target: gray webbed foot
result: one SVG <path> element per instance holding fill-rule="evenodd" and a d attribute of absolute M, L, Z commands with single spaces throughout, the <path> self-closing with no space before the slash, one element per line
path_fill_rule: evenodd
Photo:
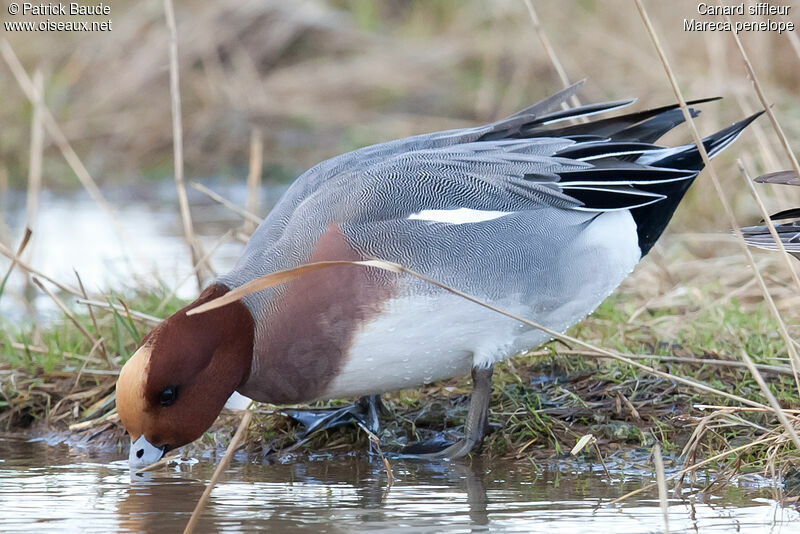
<path fill-rule="evenodd" d="M 300 435 L 300 439 L 304 440 L 316 432 L 330 429 L 349 424 L 356 424 L 365 428 L 374 434 L 379 433 L 379 414 L 387 412 L 382 402 L 380 395 L 372 395 L 363 397 L 351 404 L 337 408 L 309 409 L 304 410 L 298 409 L 283 410 L 281 413 L 305 426 L 305 431 Z"/>

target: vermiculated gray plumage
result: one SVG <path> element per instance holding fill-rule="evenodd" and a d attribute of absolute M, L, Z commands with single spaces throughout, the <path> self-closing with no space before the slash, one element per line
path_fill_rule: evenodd
<path fill-rule="evenodd" d="M 511 308 L 552 329 L 565 330 L 596 307 L 611 293 L 655 242 L 703 164 L 693 143 L 669 149 L 652 143 L 684 119 L 675 105 L 580 124 L 564 125 L 568 119 L 612 110 L 633 103 L 627 100 L 564 110 L 558 109 L 581 85 L 576 84 L 507 118 L 484 126 L 425 134 L 362 148 L 324 161 L 298 178 L 253 235 L 235 269 L 218 280 L 232 288 L 269 273 L 307 263 L 319 238 L 334 224 L 352 249 L 362 258 L 379 258 L 398 263 L 471 294 Z M 404 279 L 400 291 L 385 312 L 397 316 L 384 324 L 406 325 L 403 314 L 435 313 L 443 306 L 461 308 L 436 288 L 419 281 Z M 506 343 L 493 334 L 463 346 L 475 362 L 501 360 L 525 345 L 543 342 L 547 336 L 522 330 L 502 334 L 513 338 Z M 277 312 L 273 304 L 284 289 L 280 287 L 247 296 L 245 300 L 257 321 Z M 732 142 L 757 114 L 703 140 L 712 156 Z M 448 319 L 452 322 L 470 322 L 472 329 L 497 329 L 495 319 L 476 309 L 467 308 Z M 365 393 L 350 390 L 357 381 L 343 379 L 331 391 L 331 395 Z M 417 374 L 402 383 L 446 377 L 450 369 Z M 453 329 L 451 337 L 463 336 L 462 326 Z M 384 387 L 400 387 L 386 378 Z"/>

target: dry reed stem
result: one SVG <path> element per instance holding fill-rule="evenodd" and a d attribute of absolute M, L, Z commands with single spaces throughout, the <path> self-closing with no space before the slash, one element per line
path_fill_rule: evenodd
<path fill-rule="evenodd" d="M 782 128 L 779 123 L 770 103 L 765 94 L 747 53 L 737 33 L 731 32 L 739 50 L 745 65 L 746 69 L 757 94 L 787 155 L 797 175 L 800 176 L 800 164 L 797 159 Z M 727 22 L 732 25 L 730 16 L 726 15 Z"/>
<path fill-rule="evenodd" d="M 5 345 L 11 348 L 44 354 L 48 354 L 52 351 L 49 347 L 33 345 L 25 343 L 11 342 L 6 343 L 0 340 L 0 345 Z M 90 357 L 69 352 L 63 352 L 59 353 L 64 357 L 88 361 L 95 363 L 102 363 L 102 361 L 95 358 L 90 358 Z"/>
<path fill-rule="evenodd" d="M 102 355 L 109 367 L 115 367 L 116 365 L 111 359 L 109 354 L 106 348 L 102 336 L 97 339 L 100 343 L 100 350 Z M 76 278 L 80 289 L 84 299 L 88 301 L 88 296 L 79 274 L 76 269 L 72 268 Z M 98 336 L 100 336 L 100 331 L 91 305 L 87 306 L 94 329 Z"/>
<path fill-rule="evenodd" d="M 770 390 L 766 382 L 761 374 L 754 365 L 751 359 L 744 349 L 741 352 L 742 360 L 747 364 L 748 368 L 758 384 L 767 400 L 794 443 L 799 452 L 800 450 L 800 439 L 785 413 L 775 397 Z"/>
<path fill-rule="evenodd" d="M 693 461 L 696 457 L 696 451 L 700 444 L 702 438 L 710 422 L 719 415 L 718 411 L 701 418 L 697 423 L 691 435 L 687 441 L 678 457 L 679 458 L 685 458 L 688 463 L 690 457 Z"/>
<path fill-rule="evenodd" d="M 207 196 L 225 207 L 229 209 L 248 221 L 255 223 L 257 225 L 261 223 L 263 219 L 241 208 L 232 202 L 226 199 L 212 190 L 200 183 L 193 181 L 189 183 L 191 187 Z"/>
<path fill-rule="evenodd" d="M 357 421 L 358 426 L 366 433 L 370 441 L 376 449 L 387 473 L 387 486 L 386 491 L 388 492 L 392 487 L 394 485 L 395 479 L 391 465 L 387 458 L 384 455 L 380 446 L 380 440 L 374 433 L 361 423 Z"/>
<path fill-rule="evenodd" d="M 82 365 L 78 373 L 74 378 L 74 384 L 70 390 L 68 396 L 73 394 L 80 384 L 80 380 L 86 369 L 89 363 L 88 357 Z M 95 351 L 102 345 L 104 341 L 104 337 L 98 337 L 96 342 L 91 348 L 88 354 L 89 359 L 94 355 Z M 48 414 L 48 415 L 48 419 L 52 413 Z M 54 412 L 56 408 L 54 406 L 53 410 Z"/>
<path fill-rule="evenodd" d="M 705 384 L 682 377 L 663 372 L 635 361 L 619 353 L 604 349 L 565 334 L 561 333 L 502 309 L 396 263 L 375 259 L 362 261 L 325 261 L 304 264 L 294 268 L 275 272 L 258 278 L 230 291 L 224 295 L 186 312 L 190 316 L 216 309 L 236 301 L 248 294 L 288 282 L 311 272 L 335 266 L 349 265 L 378 268 L 399 274 L 406 273 L 495 312 L 547 333 L 551 338 L 559 340 L 569 345 L 577 345 L 603 356 L 617 360 L 657 376 L 683 384 L 708 393 L 716 394 L 746 405 L 769 409 L 767 405 L 716 389 Z"/>
<path fill-rule="evenodd" d="M 254 126 L 251 132 L 249 170 L 247 181 L 247 196 L 245 206 L 246 212 L 253 214 L 257 213 L 259 206 L 259 197 L 263 167 L 263 137 L 261 129 Z M 253 233 L 258 224 L 248 219 L 244 225 L 244 231 L 249 234 Z"/>
<path fill-rule="evenodd" d="M 602 453 L 600 449 L 596 439 L 592 443 L 596 453 L 599 461 L 603 469 L 607 479 L 610 483 L 612 481 L 612 477 L 603 458 Z"/>
<path fill-rule="evenodd" d="M 664 519 L 665 531 L 664 529 L 665 534 L 669 534 L 669 522 L 668 501 L 668 497 L 665 477 L 663 460 L 660 446 L 657 442 L 653 448 L 653 456 L 655 467 L 658 489 L 660 505 Z"/>
<path fill-rule="evenodd" d="M 191 534 L 194 530 L 204 507 L 210 496 L 211 492 L 229 463 L 238 444 L 243 438 L 245 434 L 252 417 L 252 411 L 246 410 L 241 422 L 230 442 L 222 459 L 216 468 L 204 492 L 197 503 L 195 508 L 184 530 L 184 534 Z"/>
<path fill-rule="evenodd" d="M 168 464 L 168 463 L 176 458 L 180 457 L 180 453 L 176 451 L 169 455 L 168 455 L 153 463 L 136 471 L 135 474 L 140 474 L 156 470 Z"/>
<path fill-rule="evenodd" d="M 405 268 L 398 264 L 375 259 L 360 261 L 338 260 L 307 263 L 296 267 L 271 273 L 255 279 L 229 291 L 224 295 L 194 308 L 186 312 L 187 316 L 203 313 L 216 309 L 236 301 L 249 294 L 288 282 L 308 273 L 334 266 L 357 265 L 367 267 L 375 267 L 397 273 L 407 272 Z"/>
<path fill-rule="evenodd" d="M 161 312 L 166 305 L 175 295 L 180 287 L 199 269 L 201 264 L 206 264 L 210 258 L 216 251 L 222 243 L 232 235 L 234 230 L 230 229 L 222 235 L 206 253 L 200 258 L 199 263 L 195 264 L 189 273 L 175 285 L 168 295 L 163 298 L 154 312 L 157 314 Z"/>
<path fill-rule="evenodd" d="M 131 319 L 150 323 L 157 325 L 161 323 L 163 319 L 135 310 L 129 310 L 126 306 L 116 305 L 111 303 L 83 298 L 80 295 L 76 302 L 83 305 L 102 308 L 113 309 L 119 312 L 123 312 L 128 313 Z"/>
<path fill-rule="evenodd" d="M 764 166 L 764 168 L 778 168 L 782 167 L 779 159 L 772 147 L 765 131 L 756 121 L 750 126 L 759 145 L 760 151 Z M 737 94 L 737 101 L 744 115 L 747 116 L 754 114 L 753 108 L 748 103 L 742 94 Z"/>
<path fill-rule="evenodd" d="M 115 214 L 105 199 L 96 183 L 74 150 L 52 114 L 42 101 L 40 108 L 43 122 L 47 132 L 58 147 L 66 161 L 90 196 L 106 213 L 115 230 L 121 238 L 125 236 L 124 232 L 118 222 Z M 36 91 L 35 86 L 25 71 L 9 43 L 4 39 L 0 39 L 0 51 L 16 80 L 28 99 L 32 103 L 36 103 Z"/>
<path fill-rule="evenodd" d="M 773 410 L 766 410 L 761 408 L 747 407 L 739 407 L 715 405 L 696 404 L 692 407 L 699 410 L 713 409 L 718 410 L 728 410 L 732 412 L 737 412 L 741 411 L 748 412 L 770 412 Z M 800 415 L 800 410 L 782 408 L 782 412 L 795 416 Z"/>
<path fill-rule="evenodd" d="M 189 205 L 184 182 L 183 139 L 181 103 L 179 81 L 177 31 L 172 0 L 164 0 L 164 5 L 166 21 L 169 32 L 169 51 L 170 85 L 173 137 L 174 167 L 174 177 L 179 203 L 185 239 L 189 249 L 192 265 L 196 265 L 199 256 L 198 245 L 194 233 Z M 197 271 L 197 284 L 198 290 L 202 290 L 203 280 L 202 274 Z"/>
<path fill-rule="evenodd" d="M 570 451 L 570 455 L 575 456 L 581 452 L 588 445 L 596 438 L 591 434 L 585 434 L 579 439 L 574 447 Z"/>
<path fill-rule="evenodd" d="M 68 309 L 61 300 L 36 277 L 34 276 L 32 279 L 35 285 L 48 295 L 61 310 L 70 320 L 87 339 L 93 347 L 97 342 L 97 341 L 74 316 Z"/>
<path fill-rule="evenodd" d="M 53 284 L 63 291 L 70 293 L 81 298 L 82 295 L 80 291 L 65 285 L 44 274 L 31 266 L 22 260 L 1 243 L 0 244 L 0 254 L 4 255 L 21 268 L 29 273 L 33 274 Z"/>
<path fill-rule="evenodd" d="M 546 53 L 552 64 L 562 84 L 565 88 L 572 85 L 561 62 L 560 62 L 550 41 L 546 34 L 545 34 L 531 0 L 523 0 L 526 6 L 536 32 Z M 569 99 L 574 107 L 580 107 L 581 103 L 577 96 L 573 94 Z M 583 122 L 589 122 L 585 116 L 579 119 Z M 561 105 L 564 109 L 568 108 L 566 102 Z"/>
<path fill-rule="evenodd" d="M 799 290 L 800 290 L 800 279 L 794 265 L 794 261 L 790 257 L 784 246 L 784 245 L 777 232 L 771 217 L 755 187 L 752 180 L 741 159 L 737 159 L 737 164 L 741 174 L 749 189 L 773 238 L 777 247 L 784 259 L 788 270 Z"/>
<path fill-rule="evenodd" d="M 733 360 L 721 360 L 706 358 L 697 358 L 662 355 L 646 354 L 635 354 L 630 357 L 637 359 L 660 360 L 666 362 L 684 363 L 698 365 L 706 365 L 737 368 L 745 368 L 748 366 L 744 362 Z M 762 372 L 794 376 L 794 372 L 789 366 L 783 366 L 760 364 L 755 365 Z M 605 357 L 602 354 L 585 350 L 559 349 L 557 354 L 568 355 L 575 355 L 591 357 Z M 549 350 L 543 350 L 541 351 L 529 351 L 524 354 L 532 356 L 549 356 L 553 352 Z"/>
<path fill-rule="evenodd" d="M 4 289 L 4 285 L 12 273 L 14 268 L 19 262 L 18 258 L 23 253 L 29 242 L 32 234 L 31 228 L 27 227 L 26 226 L 24 234 L 19 246 L 18 246 L 16 254 L 11 257 L 11 262 L 6 272 L 2 278 L 0 278 L 0 288 Z"/>
<path fill-rule="evenodd" d="M 115 422 L 119 421 L 119 417 L 115 409 L 109 412 L 98 418 L 73 424 L 68 426 L 68 429 L 73 432 L 80 431 L 91 427 L 104 422 Z"/>
<path fill-rule="evenodd" d="M 797 56 L 798 60 L 800 60 L 800 36 L 799 38 L 794 30 L 790 32 L 785 32 L 785 34 L 789 40 L 791 45 L 795 52 Z M 785 21 L 786 21 L 785 15 L 780 17 Z"/>
<path fill-rule="evenodd" d="M 772 436 L 766 437 L 712 456 L 706 459 L 696 463 L 669 476 L 665 477 L 664 481 L 667 482 L 683 476 L 688 473 L 695 471 L 699 468 L 714 462 L 729 455 L 738 453 L 761 444 L 778 441 L 779 436 Z M 655 487 L 658 483 L 652 483 L 641 487 L 611 501 L 609 504 L 616 504 L 642 492 L 646 491 Z"/>
<path fill-rule="evenodd" d="M 728 201 L 724 194 L 720 181 L 706 151 L 695 123 L 680 89 L 678 82 L 670 65 L 653 26 L 641 0 L 634 0 L 646 28 L 656 49 L 657 53 L 681 108 L 686 122 L 689 126 L 699 152 L 720 200 L 731 227 L 737 237 L 737 240 L 751 267 L 769 307 L 779 326 L 779 330 L 787 348 L 795 374 L 794 378 L 799 393 L 800 391 L 800 359 L 785 324 L 765 283 L 741 231 Z"/>
<path fill-rule="evenodd" d="M 33 229 L 38 212 L 38 202 L 42 184 L 43 138 L 43 126 L 42 115 L 44 88 L 43 75 L 40 69 L 35 69 L 32 83 L 34 95 L 31 125 L 31 137 L 28 176 L 28 183 L 26 207 L 26 227 Z"/>

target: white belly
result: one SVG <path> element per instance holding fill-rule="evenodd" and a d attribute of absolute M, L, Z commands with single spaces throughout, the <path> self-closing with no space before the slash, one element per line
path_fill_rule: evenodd
<path fill-rule="evenodd" d="M 473 366 L 487 366 L 548 341 L 547 334 L 450 293 L 441 293 L 434 296 L 406 296 L 389 301 L 380 316 L 364 326 L 356 335 L 346 362 L 321 398 L 341 398 L 416 387 L 425 383 L 468 374 Z M 560 332 L 565 330 L 593 311 L 631 271 L 640 258 L 635 225 L 628 211 L 601 213 L 570 247 L 574 253 L 560 256 L 575 258 L 575 264 L 552 266 L 570 273 L 569 277 L 556 278 L 563 287 L 549 287 L 547 293 L 560 295 L 556 302 L 522 302 L 519 296 L 511 295 L 494 305 Z"/>

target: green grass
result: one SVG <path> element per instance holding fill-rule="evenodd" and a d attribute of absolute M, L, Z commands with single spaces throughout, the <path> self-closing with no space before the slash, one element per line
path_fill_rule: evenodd
<path fill-rule="evenodd" d="M 92 353 L 92 344 L 65 316 L 43 326 L 33 321 L 21 327 L 0 317 L 0 429 L 18 430 L 66 413 L 63 409 L 70 409 L 79 416 L 65 415 L 59 427 L 85 419 L 89 408 L 113 389 L 115 378 L 112 373 L 128 359 L 150 327 L 134 320 L 124 311 L 124 307 L 150 314 L 155 313 L 161 301 L 169 292 L 162 288 L 150 291 L 130 291 L 123 294 L 112 293 L 106 296 L 107 302 L 123 306 L 123 311 L 103 308 L 95 308 L 99 331 L 96 331 L 86 308 L 75 306 L 75 318 L 94 336 L 103 338 L 105 347 L 112 360 L 110 368 L 97 349 Z M 95 390 L 94 394 L 76 398 L 76 403 L 61 407 L 58 413 L 52 413 L 53 408 L 65 397 Z M 160 313 L 166 317 L 185 303 L 173 298 Z M 106 412 L 114 407 L 111 403 L 105 408 Z M 93 418 L 102 414 L 90 413 Z"/>
<path fill-rule="evenodd" d="M 696 391 L 613 360 L 565 353 L 571 348 L 555 342 L 495 366 L 489 419 L 497 427 L 484 444 L 484 454 L 501 457 L 527 457 L 533 462 L 567 453 L 584 434 L 592 434 L 605 455 L 661 444 L 668 453 L 680 453 L 703 413 L 691 407 L 695 404 L 735 405 L 730 400 Z M 42 422 L 63 430 L 70 424 L 103 416 L 112 410 L 114 376 L 90 373 L 108 368 L 96 352 L 87 363 L 91 343 L 68 320 L 57 320 L 45 326 L 33 325 L 22 328 L 0 322 L 0 372 L 14 380 L 2 379 L 0 406 L 0 424 L 10 430 L 41 429 Z M 568 333 L 582 340 L 631 355 L 656 355 L 736 360 L 743 347 L 757 363 L 786 365 L 782 338 L 772 334 L 778 327 L 763 304 L 745 304 L 733 298 L 713 306 L 643 311 L 632 323 L 627 320 L 642 303 L 623 290 L 605 301 L 596 311 Z M 385 419 L 381 439 L 387 451 L 443 431 L 452 438 L 458 437 L 466 413 L 471 385 L 465 377 L 383 396 L 393 415 Z M 102 336 L 116 368 L 130 356 L 151 326 L 133 320 L 123 311 L 95 309 L 100 331 L 96 332 L 86 310 L 76 309 L 78 320 L 96 337 Z M 641 362 L 749 399 L 764 402 L 760 389 L 746 370 L 645 359 Z M 296 440 L 298 428 L 267 406 L 258 408 L 248 450 L 278 450 Z M 359 429 L 347 427 L 321 433 L 301 448 L 300 452 L 345 452 L 367 448 L 366 438 Z M 707 431 L 700 445 L 707 455 L 756 439 L 761 432 L 743 422 Z M 155 313 L 167 290 L 157 289 L 108 295 L 107 301 L 149 314 Z M 800 407 L 792 378 L 768 375 L 769 386 L 785 408 Z M 223 418 L 189 451 L 218 447 L 235 426 L 229 416 Z M 774 417 L 761 413 L 740 413 L 742 421 L 769 428 L 778 426 Z M 765 447 L 742 456 L 752 467 L 762 467 L 767 460 Z M 173 298 L 159 315 L 165 318 L 185 303 Z M 58 404 L 66 396 L 82 391 L 96 391 L 88 397 Z M 720 288 L 708 287 L 699 293 L 699 299 L 714 299 Z M 12 343 L 48 348 L 44 353 L 12 347 Z M 122 429 L 115 426 L 112 439 L 125 440 Z M 589 447 L 581 453 L 591 459 L 597 452 Z M 317 403 L 318 408 L 341 402 Z M 635 416 L 624 399 L 637 411 Z"/>

